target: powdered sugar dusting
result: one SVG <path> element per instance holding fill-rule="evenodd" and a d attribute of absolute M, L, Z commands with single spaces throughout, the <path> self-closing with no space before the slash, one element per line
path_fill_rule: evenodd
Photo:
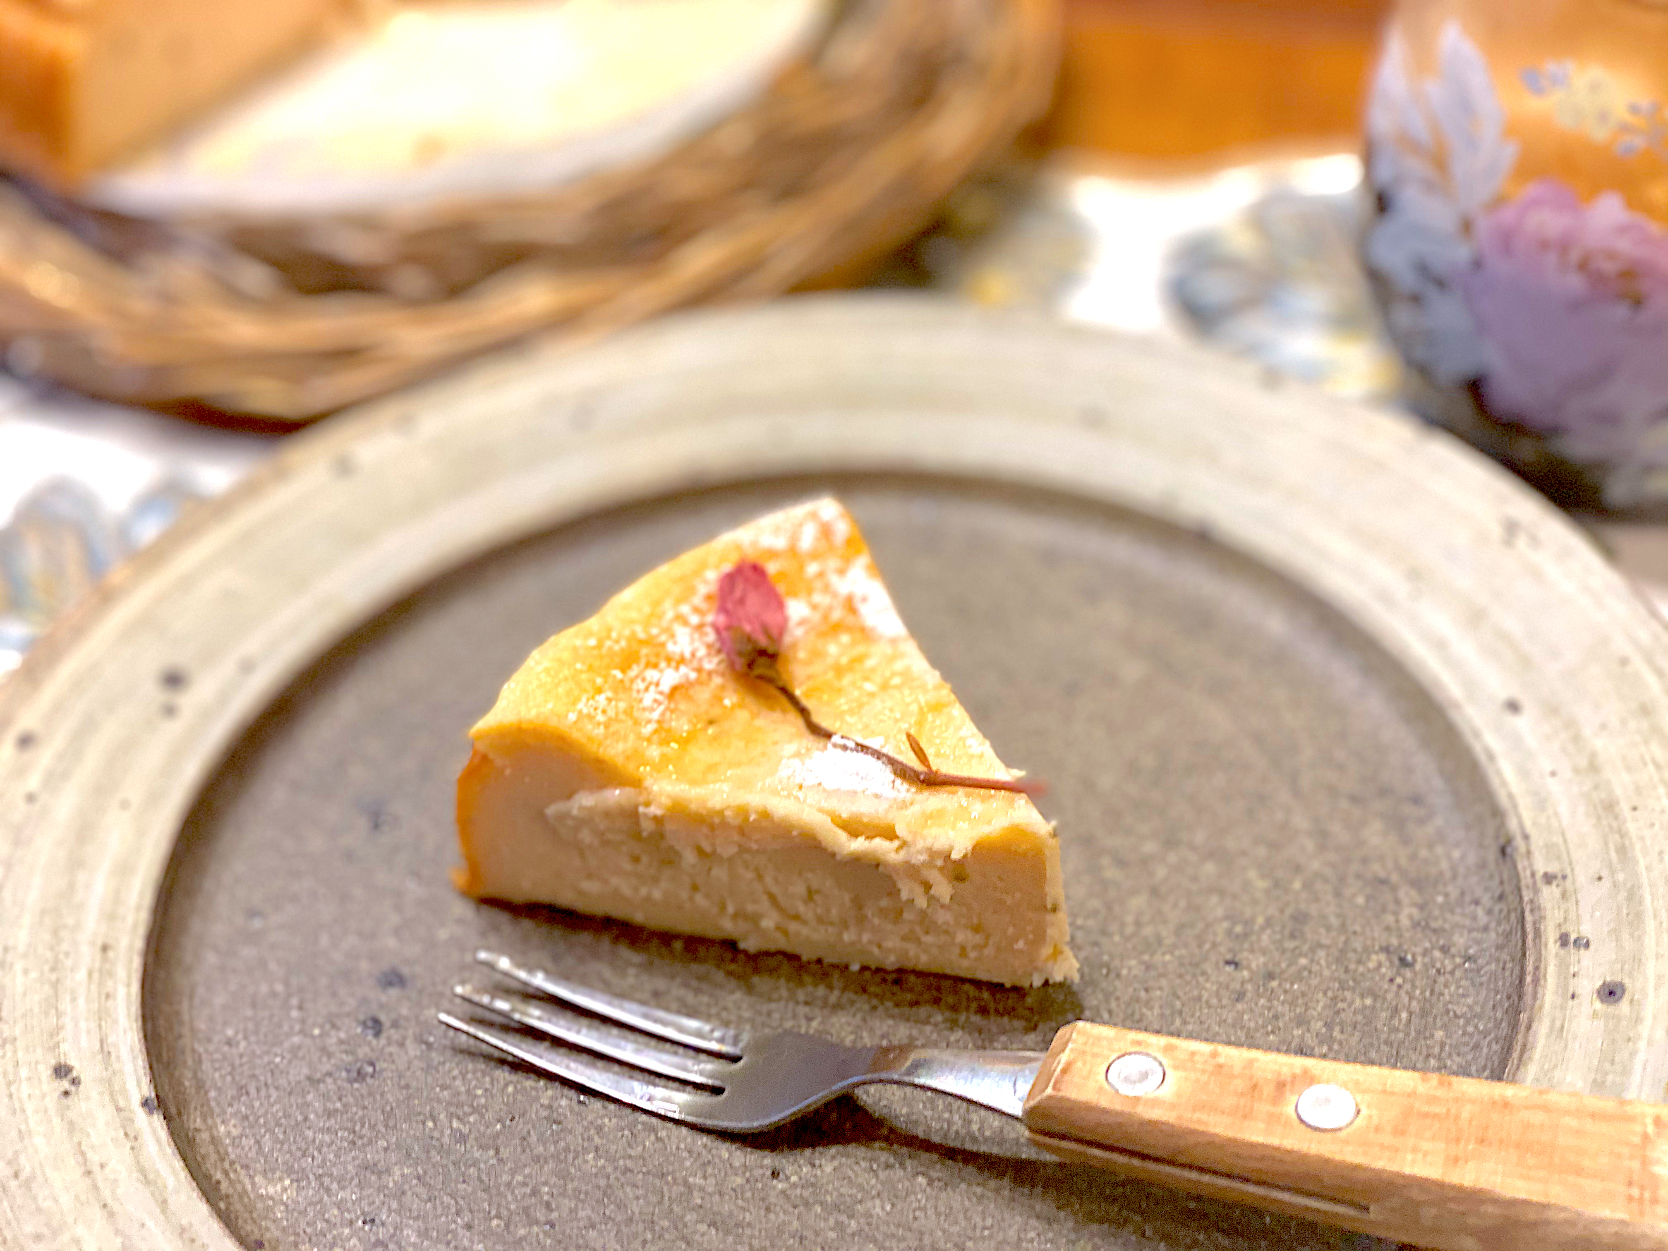
<path fill-rule="evenodd" d="M 813 755 L 786 760 L 778 769 L 777 778 L 792 785 L 848 794 L 855 794 L 881 799 L 904 799 L 912 795 L 912 788 L 882 762 L 849 746 L 850 740 L 842 736 L 837 736 Z"/>
<path fill-rule="evenodd" d="M 665 715 L 671 693 L 679 687 L 693 680 L 698 674 L 688 667 L 668 667 L 662 666 L 635 671 L 632 680 L 632 694 L 645 721 L 652 726 L 658 724 Z"/>
<path fill-rule="evenodd" d="M 735 536 L 752 550 L 762 553 L 793 551 L 802 556 L 808 556 L 822 547 L 842 547 L 851 537 L 851 525 L 843 507 L 831 498 L 823 498 L 767 516 L 740 528 Z"/>
<path fill-rule="evenodd" d="M 846 559 L 845 550 L 855 533 L 848 515 L 836 500 L 823 498 L 761 518 L 734 531 L 734 537 L 749 555 L 794 554 L 800 557 L 806 585 L 805 594 L 786 598 L 788 644 L 818 622 L 853 616 L 869 633 L 881 638 L 904 638 L 908 635 L 868 554 Z M 580 700 L 568 713 L 569 721 L 592 721 L 628 717 L 653 730 L 667 717 L 678 690 L 728 670 L 712 625 L 720 570 L 710 570 L 697 581 L 689 596 L 656 621 L 630 627 L 640 659 L 624 670 L 613 672 L 611 685 Z M 858 762 L 853 768 L 869 770 L 871 786 L 897 786 L 897 779 L 877 761 L 849 751 L 840 754 Z"/>
<path fill-rule="evenodd" d="M 808 506 L 795 534 L 794 547 L 799 554 L 808 554 L 821 545 L 834 547 L 843 546 L 850 537 L 850 526 L 844 510 L 832 500 L 823 500 Z"/>
<path fill-rule="evenodd" d="M 874 637 L 888 639 L 904 639 L 908 633 L 871 558 L 864 554 L 846 562 L 835 560 L 808 561 L 803 569 L 809 585 L 807 595 L 786 598 L 788 638 L 790 642 L 812 623 L 842 615 L 851 615 Z"/>
<path fill-rule="evenodd" d="M 807 593 L 786 598 L 788 636 L 790 641 L 811 623 L 850 613 L 873 636 L 890 639 L 907 638 L 907 631 L 898 614 L 871 558 L 864 552 L 847 561 L 843 552 L 854 533 L 848 514 L 834 499 L 821 499 L 771 515 L 741 528 L 736 535 L 751 553 L 762 555 L 791 552 L 801 557 Z"/>
<path fill-rule="evenodd" d="M 651 727 L 658 725 L 668 711 L 670 696 L 677 690 L 725 667 L 711 624 L 718 572 L 711 571 L 700 579 L 691 596 L 673 609 L 664 620 L 651 628 L 660 646 L 645 649 L 657 657 L 653 662 L 643 662 L 632 669 L 628 681 L 641 718 Z"/>
<path fill-rule="evenodd" d="M 598 721 L 626 715 L 652 729 L 666 718 L 675 691 L 725 669 L 725 663 L 711 625 L 718 574 L 716 570 L 702 576 L 687 599 L 670 610 L 661 620 L 627 628 L 636 643 L 640 659 L 626 669 L 612 670 L 610 685 L 579 700 L 568 713 L 568 721 Z"/>
<path fill-rule="evenodd" d="M 798 634 L 814 615 L 814 609 L 811 603 L 800 597 L 788 597 L 785 601 L 787 616 L 787 636 L 791 638 Z"/>
<path fill-rule="evenodd" d="M 835 593 L 849 602 L 867 629 L 879 638 L 903 638 L 907 632 L 871 559 L 866 555 L 861 555 L 833 577 L 832 583 Z"/>
<path fill-rule="evenodd" d="M 568 710 L 567 717 L 568 722 L 586 721 L 607 716 L 613 707 L 613 702 L 608 691 L 596 691 L 584 697 Z"/>

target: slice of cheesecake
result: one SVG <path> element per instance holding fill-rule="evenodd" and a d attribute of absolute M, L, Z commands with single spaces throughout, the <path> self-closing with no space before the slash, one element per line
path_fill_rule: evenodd
<path fill-rule="evenodd" d="M 588 619 L 542 644 L 504 687 L 494 707 L 472 730 L 474 752 L 458 782 L 457 814 L 464 865 L 455 875 L 459 888 L 475 897 L 548 904 L 659 928 L 853 965 L 915 968 L 1025 986 L 1074 978 L 1056 836 L 1025 794 L 975 785 L 924 784 L 915 778 L 960 775 L 1013 785 L 1011 776 L 902 625 L 852 518 L 837 502 L 825 499 L 777 512 L 694 549 L 641 578 Z M 778 688 L 738 667 L 714 625 L 724 575 L 750 563 L 786 623 L 769 668 L 833 738 L 820 737 Z M 859 742 L 898 758 L 898 769 Z"/>

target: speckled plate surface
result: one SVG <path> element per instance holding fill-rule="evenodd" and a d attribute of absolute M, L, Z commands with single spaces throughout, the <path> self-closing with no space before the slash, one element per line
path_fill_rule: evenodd
<path fill-rule="evenodd" d="M 490 945 L 685 1012 L 860 1040 L 1038 1047 L 1074 1017 L 1288 1051 L 1653 1098 L 1663 1095 L 1659 818 L 1668 705 L 1661 623 L 1559 514 L 1447 438 L 1388 415 L 1260 386 L 1214 357 L 913 300 L 837 298 L 665 322 L 579 356 L 507 358 L 327 427 L 152 550 L 90 612 L 46 640 L 0 697 L 0 1194 L 0 1240 L 8 1245 L 344 1247 L 1039 1247 L 1301 1249 L 1364 1245 L 1353 1235 L 1161 1191 L 1039 1156 L 1003 1118 L 910 1091 L 867 1092 L 762 1140 L 720 1139 L 654 1120 L 491 1059 L 433 1022 L 475 946 Z M 451 789 L 467 726 L 529 649 L 647 568 L 742 518 L 829 489 L 858 516 L 906 620 L 1006 759 L 1048 776 L 1083 981 L 1027 993 L 930 975 L 851 971 L 552 912 L 480 906 L 451 892 Z"/>

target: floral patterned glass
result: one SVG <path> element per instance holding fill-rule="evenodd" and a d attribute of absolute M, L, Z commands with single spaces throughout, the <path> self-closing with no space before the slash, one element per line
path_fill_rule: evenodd
<path fill-rule="evenodd" d="M 1417 404 L 1569 505 L 1668 516 L 1668 0 L 1402 0 L 1392 18 L 1370 91 L 1367 128 L 1368 177 L 1378 207 L 1363 248 L 1392 336 L 1412 370 Z"/>

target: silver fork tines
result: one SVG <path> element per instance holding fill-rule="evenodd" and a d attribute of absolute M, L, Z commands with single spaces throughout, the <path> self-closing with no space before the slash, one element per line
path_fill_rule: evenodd
<path fill-rule="evenodd" d="M 701 1020 L 662 1010 L 577 985 L 539 970 L 528 969 L 497 953 L 481 950 L 474 955 L 477 961 L 554 998 L 590 1013 L 618 1022 L 659 1038 L 727 1058 L 736 1059 L 742 1055 L 748 1038 L 745 1032 L 717 1026 Z"/>
<path fill-rule="evenodd" d="M 490 952 L 478 952 L 478 961 L 581 1012 L 570 1012 L 519 994 L 502 994 L 460 984 L 455 992 L 472 1005 L 538 1032 L 542 1037 L 488 1026 L 440 1013 L 441 1023 L 541 1071 L 647 1111 L 710 1129 L 747 1132 L 774 1127 L 857 1086 L 878 1082 L 926 1087 L 1018 1117 L 1044 1057 L 1039 1052 L 973 1052 L 904 1047 L 850 1047 L 792 1032 L 756 1034 L 720 1026 L 579 986 Z M 621 1073 L 612 1064 L 591 1059 L 585 1052 L 644 1073 L 707 1089 L 674 1088 Z"/>
<path fill-rule="evenodd" d="M 650 1073 L 722 1090 L 724 1074 L 735 1066 L 733 1061 L 694 1054 L 689 1049 L 662 1044 L 635 1031 L 584 1019 L 548 1007 L 524 996 L 487 993 L 465 983 L 454 987 L 454 994 L 472 1004 L 510 1019 L 560 1041 Z"/>
<path fill-rule="evenodd" d="M 480 1026 L 441 1012 L 438 1016 L 440 1022 L 541 1071 L 611 1097 L 639 1109 L 704 1125 L 701 1105 L 718 1102 L 714 1096 L 696 1094 L 627 1077 L 590 1060 L 581 1053 L 540 1040 Z"/>

